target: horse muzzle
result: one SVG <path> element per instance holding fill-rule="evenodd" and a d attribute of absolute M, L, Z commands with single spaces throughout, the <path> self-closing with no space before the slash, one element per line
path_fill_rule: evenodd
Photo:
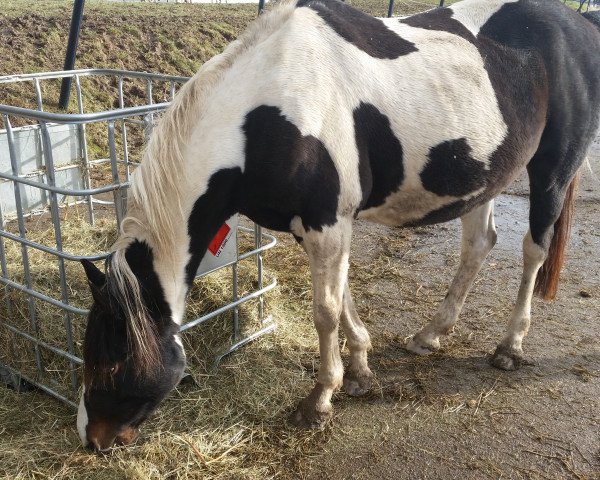
<path fill-rule="evenodd" d="M 104 453 L 109 451 L 114 445 L 130 445 L 136 442 L 140 435 L 140 428 L 128 426 L 117 428 L 104 422 L 100 421 L 88 424 L 87 429 L 87 440 L 96 451 Z"/>

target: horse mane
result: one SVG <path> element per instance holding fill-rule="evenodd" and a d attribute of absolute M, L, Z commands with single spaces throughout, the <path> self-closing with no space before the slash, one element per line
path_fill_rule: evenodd
<path fill-rule="evenodd" d="M 295 8 L 296 0 L 283 0 L 271 11 L 259 17 L 233 42 L 220 54 L 207 61 L 199 70 L 179 91 L 154 130 L 140 165 L 133 174 L 128 197 L 128 216 L 122 220 L 120 234 L 112 248 L 112 254 L 106 266 L 110 297 L 115 299 L 125 315 L 129 347 L 137 371 L 150 375 L 160 367 L 160 349 L 154 323 L 148 314 L 138 280 L 126 260 L 125 252 L 130 244 L 141 237 L 145 240 L 154 252 L 154 258 L 173 255 L 173 246 L 177 240 L 177 227 L 186 223 L 179 186 L 185 181 L 184 162 L 185 147 L 194 127 L 202 116 L 202 105 L 224 74 L 242 54 L 268 37 L 290 18 Z"/>

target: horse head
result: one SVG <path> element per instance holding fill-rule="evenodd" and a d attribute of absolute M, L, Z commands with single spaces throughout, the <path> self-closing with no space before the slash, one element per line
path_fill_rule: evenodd
<path fill-rule="evenodd" d="M 171 320 L 170 309 L 164 298 L 158 278 L 153 269 L 151 249 L 144 243 L 135 241 L 122 252 L 114 252 L 107 263 L 107 274 L 101 271 L 86 259 L 82 261 L 93 296 L 93 304 L 90 310 L 85 336 L 83 352 L 84 366 L 84 386 L 78 410 L 77 424 L 80 437 L 84 445 L 90 445 L 100 451 L 108 450 L 115 444 L 130 444 L 136 441 L 139 435 L 139 426 L 177 384 L 182 377 L 185 365 L 185 355 L 178 334 L 179 327 Z"/>

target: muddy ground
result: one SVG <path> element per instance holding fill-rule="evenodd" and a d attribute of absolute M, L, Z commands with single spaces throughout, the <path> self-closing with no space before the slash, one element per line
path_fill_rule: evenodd
<path fill-rule="evenodd" d="M 453 334 L 443 342 L 441 351 L 429 357 L 416 357 L 401 348 L 405 337 L 417 331 L 435 311 L 458 264 L 460 229 L 459 221 L 417 230 L 416 235 L 363 223 L 357 224 L 353 255 L 361 264 L 386 246 L 386 239 L 406 235 L 408 248 L 389 252 L 392 261 L 409 265 L 412 275 L 373 281 L 366 291 L 355 292 L 356 301 L 367 314 L 373 344 L 371 367 L 377 375 L 378 385 L 365 399 L 352 399 L 340 393 L 335 402 L 336 416 L 332 435 L 324 447 L 323 454 L 310 461 L 306 479 L 396 479 L 569 478 L 584 479 L 600 478 L 600 229 L 600 180 L 588 170 L 583 172 L 574 228 L 559 292 L 553 303 L 534 299 L 531 330 L 523 345 L 526 353 L 535 363 L 516 372 L 503 372 L 488 365 L 489 357 L 503 334 L 515 298 L 521 271 L 521 240 L 527 229 L 528 202 L 526 177 L 521 178 L 495 202 L 498 243 L 485 262 Z M 593 171 L 600 174 L 600 144 L 596 142 L 590 161 Z M 400 289 L 396 282 L 413 284 L 413 298 L 397 294 Z"/>

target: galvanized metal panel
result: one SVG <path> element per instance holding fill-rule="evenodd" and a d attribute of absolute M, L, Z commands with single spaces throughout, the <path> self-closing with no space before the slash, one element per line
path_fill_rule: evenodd
<path fill-rule="evenodd" d="M 55 167 L 56 185 L 63 188 L 76 189 L 84 188 L 81 170 L 78 127 L 74 125 L 48 125 L 48 131 L 50 136 Z M 14 143 L 15 150 L 18 161 L 19 174 L 40 182 L 45 182 L 45 164 L 42 146 L 40 127 L 36 125 L 13 129 Z M 24 213 L 43 209 L 47 207 L 49 201 L 47 192 L 31 186 L 20 185 L 23 209 Z M 4 215 L 9 218 L 16 214 L 16 208 L 13 183 L 9 181 L 0 181 L 0 207 Z M 8 136 L 6 130 L 0 130 L 0 172 L 10 174 L 12 173 L 8 142 Z M 59 202 L 65 201 L 65 195 L 58 195 Z"/>

